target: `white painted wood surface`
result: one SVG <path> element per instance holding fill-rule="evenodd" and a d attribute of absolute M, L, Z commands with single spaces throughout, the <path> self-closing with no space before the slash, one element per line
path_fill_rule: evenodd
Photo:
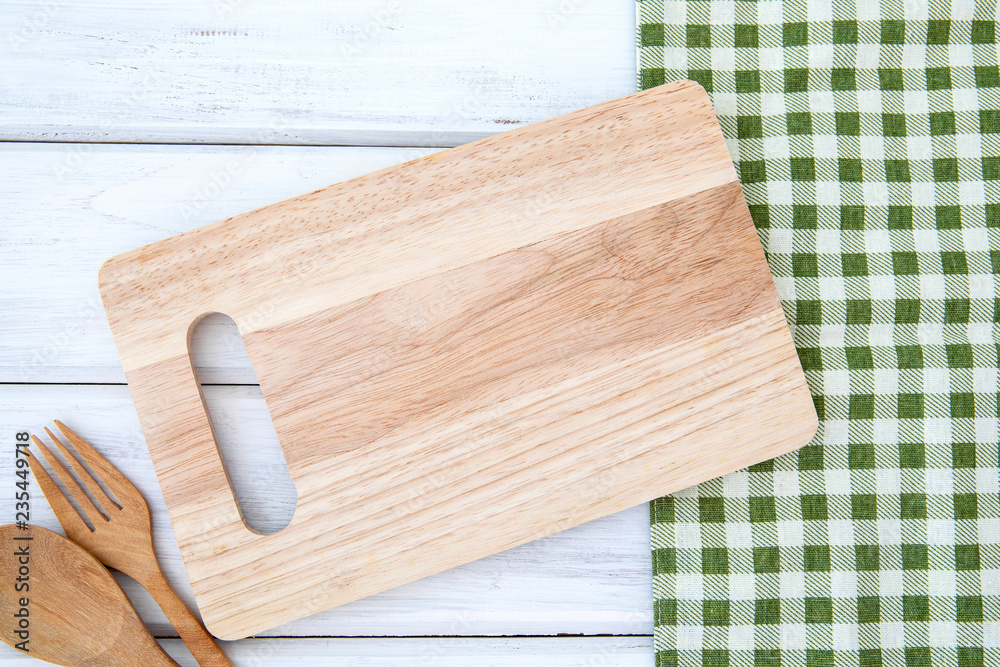
<path fill-rule="evenodd" d="M 643 637 L 483 638 L 427 637 L 398 639 L 378 638 L 293 639 L 287 638 L 265 639 L 250 639 L 225 647 L 234 664 L 251 666 L 287 664 L 282 659 L 291 654 L 295 655 L 294 664 L 309 667 L 335 665 L 339 667 L 432 667 L 574 667 L 579 666 L 622 667 L 649 667 L 653 665 L 652 638 Z M 195 665 L 178 639 L 161 641 L 167 653 L 183 666 Z M 14 654 L 8 658 L 6 650 L 0 658 L 6 667 L 30 667 L 42 664 L 32 658 Z"/>
<path fill-rule="evenodd" d="M 121 0 L 25 0 L 4 2 L 0 17 L 0 86 L 0 140 L 352 145 L 455 145 L 520 124 L 536 121 L 632 92 L 635 88 L 634 14 L 630 0 L 510 0 L 506 2 L 457 2 L 453 0 L 342 0 L 332 3 L 249 0 L 180 0 L 164 3 L 132 3 Z"/>
<path fill-rule="evenodd" d="M 0 293 L 0 310 L 11 315 L 1 323 L 0 380 L 6 382 L 126 382 L 97 291 L 97 273 L 101 263 L 115 254 L 342 180 L 432 152 L 419 148 L 177 146 L 29 143 L 0 143 L 0 180 L 4 202 L 0 215 L 0 284 L 9 286 Z M 218 361 L 200 377 L 207 383 L 247 383 L 255 380 L 229 349 L 216 344 L 203 355 Z"/>
<path fill-rule="evenodd" d="M 619 0 L 519 0 L 502 4 L 352 0 L 327 7 L 304 1 L 204 0 L 154 5 L 43 0 L 0 2 L 0 137 L 0 179 L 0 426 L 0 437 L 10 442 L 17 430 L 35 430 L 60 417 L 89 438 L 132 478 L 152 502 L 160 556 L 171 580 L 190 602 L 191 595 L 96 290 L 96 270 L 105 258 L 127 249 L 434 150 L 634 91 L 634 20 L 632 3 Z M 247 640 L 227 646 L 236 664 L 317 664 L 652 665 L 652 615 L 647 508 L 640 507 L 274 630 L 271 638 Z M 213 411 L 219 414 L 220 441 L 235 454 L 234 476 L 253 498 L 248 507 L 266 519 L 282 491 L 258 455 L 268 445 L 260 434 L 264 410 L 252 373 L 224 340 L 222 323 L 210 325 L 196 352 L 209 361 L 200 371 Z M 148 624 L 160 637 L 173 634 L 159 610 L 138 586 L 120 578 Z M 42 526 L 58 528 L 43 498 L 33 497 L 33 518 Z M 1 645 L 0 663 L 38 664 Z M 195 664 L 176 640 L 166 640 L 167 649 L 185 665 Z M 13 481 L 10 455 L 0 457 L 0 480 Z M 0 512 L 12 520 L 13 501 L 5 496 Z M 557 635 L 637 635 L 633 637 L 561 637 Z"/>

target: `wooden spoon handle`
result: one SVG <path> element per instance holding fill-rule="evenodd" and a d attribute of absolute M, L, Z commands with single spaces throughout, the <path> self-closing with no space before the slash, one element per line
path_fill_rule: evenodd
<path fill-rule="evenodd" d="M 148 569 L 139 582 L 150 594 L 163 611 L 188 648 L 200 667 L 233 667 L 233 664 L 218 644 L 216 640 L 205 628 L 199 619 L 191 612 L 169 584 L 159 567 Z"/>

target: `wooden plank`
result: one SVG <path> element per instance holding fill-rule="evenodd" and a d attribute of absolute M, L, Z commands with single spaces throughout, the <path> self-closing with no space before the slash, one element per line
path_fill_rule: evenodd
<path fill-rule="evenodd" d="M 370 95 L 331 95 L 326 88 L 315 87 L 293 100 L 286 89 L 276 104 L 291 103 L 275 116 L 260 115 L 260 85 L 240 80 L 234 87 L 232 113 L 206 107 L 204 98 L 228 87 L 225 79 L 205 85 L 195 61 L 214 49 L 210 41 L 245 58 L 243 46 L 230 47 L 228 34 L 205 34 L 202 45 L 177 34 L 152 48 L 186 47 L 156 62 L 166 70 L 134 69 L 143 79 L 131 79 L 127 62 L 150 36 L 175 18 L 209 8 L 221 18 L 233 15 L 233 9 L 249 9 L 250 22 L 258 21 L 262 4 L 236 2 L 202 3 L 171 15 L 162 8 L 145 7 L 149 21 L 132 7 L 89 3 L 73 6 L 31 2 L 7 4 L 13 10 L 0 16 L 1 47 L 18 44 L 4 60 L 17 66 L 6 70 L 0 86 L 12 82 L 0 104 L 3 137 L 45 141 L 152 141 L 254 143 L 315 143 L 452 145 L 516 125 L 513 111 L 505 118 L 485 118 L 486 105 L 537 108 L 531 99 L 502 100 L 503 94 L 459 83 L 452 75 L 466 72 L 503 89 L 505 83 L 449 54 L 451 68 L 431 87 L 410 76 L 398 76 L 393 89 L 411 110 L 427 114 L 430 120 L 399 115 L 401 106 Z M 123 378 L 108 337 L 93 332 L 104 324 L 95 298 L 87 302 L 74 296 L 75 290 L 92 297 L 88 272 L 73 273 L 75 258 L 90 262 L 88 243 L 116 238 L 131 223 L 144 238 L 125 246 L 139 245 L 169 234 L 142 213 L 181 215 L 186 223 L 217 205 L 224 207 L 229 195 L 249 201 L 223 213 L 209 214 L 190 228 L 385 165 L 376 164 L 290 190 L 281 190 L 290 183 L 306 182 L 315 164 L 290 164 L 286 160 L 291 151 L 265 156 L 282 180 L 266 177 L 242 190 L 218 183 L 228 175 L 228 161 L 211 164 L 211 155 L 237 155 L 242 172 L 235 181 L 256 168 L 242 160 L 256 161 L 263 151 L 212 147 L 206 153 L 173 152 L 194 171 L 137 164 L 135 153 L 124 147 L 65 145 L 52 152 L 20 151 L 8 144 L 0 166 L 22 171 L 27 163 L 41 163 L 42 170 L 32 180 L 39 191 L 66 179 L 97 153 L 117 154 L 122 179 L 149 185 L 143 201 L 112 185 L 93 211 L 114 230 L 101 234 L 80 218 L 80 212 L 96 199 L 78 191 L 54 202 L 68 204 L 64 212 L 54 210 L 51 191 L 36 214 L 21 219 L 8 205 L 0 215 L 4 236 L 0 251 L 0 271 L 11 269 L 19 317 L 0 333 L 6 345 L 0 353 L 0 380 L 54 382 L 121 382 Z M 539 632 L 646 633 L 652 631 L 648 601 L 633 607 L 621 603 L 636 596 L 623 592 L 622 580 L 632 580 L 639 599 L 644 598 L 649 578 L 646 516 L 642 508 L 638 508 L 534 543 L 542 546 L 575 534 L 587 542 L 564 552 L 540 554 L 525 546 L 483 561 L 524 553 L 520 560 L 488 570 L 481 586 L 478 563 L 452 571 L 461 580 L 433 577 L 418 583 L 445 581 L 426 591 L 415 584 L 393 591 L 419 590 L 404 599 L 391 594 L 370 598 L 374 606 L 350 605 L 329 614 L 320 614 L 281 629 L 286 634 L 330 634 L 331 629 L 350 635 L 378 634 L 388 627 L 402 629 L 402 634 L 466 633 L 479 635 Z M 470 24 L 459 20 L 459 36 L 469 35 L 468 44 L 444 41 L 456 50 L 482 48 L 484 32 L 503 25 L 505 16 L 544 9 L 545 21 L 562 32 L 553 42 L 545 80 L 539 79 L 537 63 L 512 63 L 514 68 L 528 73 L 500 72 L 511 77 L 505 93 L 523 94 L 552 105 L 552 114 L 618 95 L 633 89 L 631 24 L 624 30 L 611 28 L 613 20 L 631 13 L 631 5 L 605 2 L 553 3 L 549 6 L 510 5 L 503 15 Z M 231 651 L 238 664 L 254 664 L 262 660 L 282 665 L 281 657 L 294 657 L 300 662 L 327 664 L 331 655 L 348 664 L 394 664 L 405 663 L 466 664 L 484 657 L 492 664 L 573 664 L 598 660 L 602 664 L 651 665 L 649 640 L 626 646 L 629 640 L 610 638 L 556 640 L 553 646 L 540 646 L 532 640 L 471 641 L 467 646 L 433 638 L 411 640 L 338 640 L 334 642 L 278 639 L 233 644 Z M 233 428 L 232 442 L 248 445 L 250 461 L 260 448 L 252 440 L 259 430 L 245 413 L 259 410 L 260 397 L 254 388 L 210 388 L 208 400 L 250 428 Z M 86 405 L 81 399 L 102 387 L 19 387 L 11 405 L 36 389 L 47 392 L 46 400 L 31 419 L 40 425 L 67 405 Z M 253 379 L 226 348 L 208 343 L 207 350 L 219 363 L 203 369 L 204 377 L 213 382 L 249 382 Z M 397 56 L 394 62 L 373 62 L 364 76 L 347 81 L 354 93 L 365 93 L 366 83 L 387 79 L 378 70 L 399 70 L 413 59 Z M 582 90 L 595 90 L 613 76 L 602 72 L 618 55 L 626 60 L 615 67 L 610 92 L 576 102 L 567 101 Z M 65 91 L 75 87 L 77 98 L 87 102 L 69 111 L 57 100 L 43 99 L 58 87 Z M 160 634 L 170 632 L 146 599 L 139 604 Z M 602 9 L 607 4 L 614 16 L 594 16 L 582 30 L 578 21 L 584 9 Z M 273 13 L 258 23 L 288 33 L 284 15 Z M 184 665 L 194 665 L 177 641 L 167 640 L 168 651 Z M 318 156 L 319 161 L 342 159 L 348 170 L 361 151 L 338 151 L 336 157 Z M 140 216 L 99 210 L 101 205 L 115 200 Z M 234 56 L 200 59 L 210 69 L 225 69 Z M 107 412 L 84 408 L 100 430 L 107 428 Z M 427 27 L 443 20 L 434 11 L 463 10 L 440 3 L 429 11 Z M 178 199 L 160 198 L 160 192 L 189 184 L 192 188 Z M 319 100 L 334 118 L 307 117 L 316 107 L 307 97 Z M 0 660 L 20 664 L 27 661 L 6 647 L 0 647 Z M 50 250 L 45 261 L 24 258 L 24 248 Z M 360 37 L 370 24 L 359 21 L 378 17 L 373 13 L 346 27 Z M 27 231 L 25 244 L 7 243 L 9 230 Z M 84 186 L 104 185 L 83 167 L 79 179 Z M 352 108 L 335 117 L 345 98 L 360 109 L 356 118 L 349 117 Z M 510 53 L 534 57 L 530 48 L 545 43 L 538 39 Z M 345 9 L 377 10 L 379 2 L 345 4 Z M 408 632 L 414 608 L 422 609 L 417 628 Z M 158 90 L 164 74 L 171 78 L 169 95 Z M 276 51 L 300 46 L 293 34 Z M 507 599 L 513 577 L 519 590 L 514 601 Z M 274 71 L 273 63 L 259 63 L 266 79 Z M 596 541 L 588 530 L 592 526 L 608 535 Z M 130 402 L 120 400 L 121 414 L 132 415 Z M 595 606 L 589 604 L 602 590 L 607 600 Z M 108 104 L 123 113 L 108 121 Z M 575 77 L 576 87 L 552 86 L 552 82 L 568 82 Z M 414 157 L 414 151 L 403 150 L 397 161 Z M 328 80 L 339 75 L 332 64 L 327 68 Z M 489 8 L 472 6 L 466 11 L 483 14 Z M 178 561 L 178 574 L 173 579 L 187 585 Z M 469 608 L 467 597 L 487 603 Z M 19 36 L 27 36 L 28 49 L 20 48 Z M 20 229 L 22 220 L 33 224 L 34 230 Z M 216 187 L 230 192 L 215 199 Z M 143 595 L 126 581 L 132 596 Z M 76 55 L 101 52 L 91 60 Z M 4 106 L 12 94 L 20 103 Z M 72 117 L 72 111 L 82 111 L 83 121 Z M 105 43 L 90 50 L 88 40 Z M 431 75 L 439 69 L 436 64 L 426 68 Z M 28 279 L 28 266 L 39 268 Z M 576 572 L 579 566 L 599 569 Z M 51 85 L 35 86 L 39 78 Z M 19 121 L 7 123 L 16 112 Z M 56 123 L 44 120 L 55 114 Z M 155 488 L 152 476 L 146 483 Z"/>
<path fill-rule="evenodd" d="M 347 667 L 396 667 L 400 665 L 448 667 L 466 667 L 473 664 L 494 667 L 577 667 L 581 665 L 599 665 L 603 667 L 653 667 L 652 637 L 471 638 L 425 637 L 410 639 L 389 638 L 293 639 L 282 638 L 248 639 L 226 645 L 226 649 L 235 665 L 255 666 L 264 664 L 275 667 L 288 665 L 325 667 L 332 664 Z M 7 667 L 36 667 L 40 662 L 5 645 L 0 645 L 0 665 Z M 165 651 L 183 667 L 198 667 L 178 640 L 162 640 Z"/>
<path fill-rule="evenodd" d="M 815 434 L 817 419 L 772 279 L 705 89 L 691 81 L 661 86 L 335 185 L 115 256 L 101 266 L 100 291 L 178 540 L 207 627 L 220 638 L 235 639 L 406 583 L 793 450 Z M 279 534 L 251 531 L 234 500 L 187 353 L 190 327 L 210 311 L 231 315 L 243 334 L 299 495 L 295 516 Z M 525 209 L 547 195 L 554 203 L 538 211 Z"/>
<path fill-rule="evenodd" d="M 324 186 L 433 152 L 413 148 L 154 146 L 0 143 L 0 182 L 4 182 L 0 210 L 0 278 L 7 287 L 0 296 L 0 307 L 6 315 L 0 322 L 0 382 L 122 382 L 126 381 L 96 289 L 99 265 L 114 254 Z M 199 376 L 209 383 L 255 383 L 251 369 L 227 343 L 225 320 L 211 320 L 195 354 L 209 364 Z"/>
<path fill-rule="evenodd" d="M 652 634 L 652 600 L 647 507 L 643 505 L 363 600 L 283 625 L 266 634 L 274 636 L 489 635 L 622 634 Z M 12 440 L 17 429 L 38 432 L 54 418 L 64 421 L 96 446 L 137 485 L 151 505 L 157 553 L 169 581 L 190 606 L 194 603 L 191 590 L 128 390 L 124 386 L 0 385 L 0 424 L 4 425 L 3 437 Z M 238 486 L 251 488 L 261 513 L 283 500 L 260 453 L 265 450 L 266 412 L 258 387 L 209 387 L 207 393 L 222 446 L 231 446 L 238 455 L 230 470 Z M 118 576 L 146 622 L 157 636 L 174 634 L 154 602 L 130 580 Z M 33 481 L 32 522 L 59 531 L 59 526 Z M 13 480 L 12 457 L 0 457 L 0 479 Z M 14 517 L 12 495 L 0 504 L 4 517 Z"/>
<path fill-rule="evenodd" d="M 141 7 L 121 0 L 68 2 L 8 1 L 0 15 L 0 57 L 5 67 L 0 83 L 0 140 L 27 141 L 451 146 L 635 91 L 634 4 L 617 0 L 514 0 L 502 3 L 456 3 L 449 0 L 346 0 L 329 7 L 304 0 L 281 2 L 250 0 L 188 0 Z"/>

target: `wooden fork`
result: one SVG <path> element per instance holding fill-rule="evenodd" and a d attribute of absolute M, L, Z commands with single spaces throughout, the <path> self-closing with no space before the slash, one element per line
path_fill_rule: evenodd
<path fill-rule="evenodd" d="M 154 551 L 149 507 L 141 493 L 125 476 L 90 445 L 57 419 L 55 424 L 87 464 L 123 505 L 118 505 L 102 488 L 95 477 L 88 472 L 69 448 L 46 427 L 45 431 L 104 510 L 97 507 L 77 480 L 39 438 L 32 435 L 33 442 L 93 525 L 92 530 L 58 487 L 45 469 L 29 450 L 30 468 L 67 536 L 88 551 L 106 566 L 121 571 L 141 584 L 154 598 L 185 643 L 201 667 L 232 667 L 232 663 L 203 625 L 190 611 L 168 583 L 157 561 Z"/>

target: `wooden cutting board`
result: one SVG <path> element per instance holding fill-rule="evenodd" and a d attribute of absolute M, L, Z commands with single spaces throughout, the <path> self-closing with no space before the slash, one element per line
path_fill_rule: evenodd
<path fill-rule="evenodd" d="M 100 271 L 101 294 L 200 610 L 211 632 L 224 639 L 239 638 L 529 541 L 793 450 L 811 440 L 818 421 L 762 250 L 705 90 L 691 81 L 647 90 L 357 178 L 155 243 L 108 260 Z M 225 474 L 189 358 L 188 333 L 199 319 L 211 311 L 231 315 L 241 332 L 297 489 L 298 503 L 291 524 L 276 534 L 261 536 L 246 527 Z"/>

